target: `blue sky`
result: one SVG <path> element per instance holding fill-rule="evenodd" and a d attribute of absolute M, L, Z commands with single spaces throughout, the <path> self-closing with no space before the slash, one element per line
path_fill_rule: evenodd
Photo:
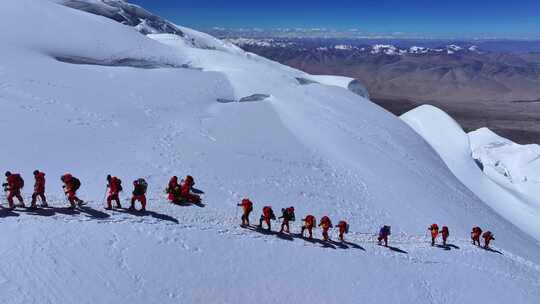
<path fill-rule="evenodd" d="M 179 24 L 196 28 L 223 27 L 235 28 L 246 27 L 274 28 L 283 27 L 300 27 L 304 28 L 319 27 L 338 29 L 358 28 L 363 31 L 372 32 L 447 33 L 458 34 L 492 33 L 502 35 L 526 34 L 536 36 L 540 33 L 540 0 L 494 0 L 490 1 L 480 0 L 330 0 L 323 1 L 317 0 L 212 0 L 128 0 Z"/>

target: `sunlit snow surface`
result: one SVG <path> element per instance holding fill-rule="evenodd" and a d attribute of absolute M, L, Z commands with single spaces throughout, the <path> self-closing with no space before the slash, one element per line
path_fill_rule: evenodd
<path fill-rule="evenodd" d="M 182 28 L 185 43 L 173 37 L 146 37 L 133 29 L 105 18 L 57 5 L 45 0 L 4 0 L 0 12 L 0 28 L 0 47 L 0 128 L 4 132 L 0 156 L 2 169 L 21 172 L 26 180 L 25 197 L 30 196 L 34 168 L 47 172 L 49 201 L 57 208 L 37 212 L 0 210 L 1 246 L 4 261 L 0 266 L 0 302 L 5 303 L 312 303 L 468 303 L 479 300 L 494 303 L 536 303 L 540 296 L 539 243 L 479 199 L 454 176 L 431 146 L 402 121 L 334 82 L 323 84 L 299 85 L 297 78 L 310 79 L 310 75 L 274 63 L 197 32 Z M 360 247 L 332 248 L 298 239 L 285 239 L 240 228 L 236 203 L 247 195 L 256 203 L 251 221 L 255 222 L 263 205 L 271 204 L 276 211 L 294 204 L 298 218 L 292 228 L 297 232 L 304 214 L 329 215 L 333 220 L 348 219 L 352 231 L 346 238 Z M 149 214 L 142 216 L 102 210 L 106 174 L 121 176 L 124 182 L 123 205 L 127 204 L 131 181 L 141 176 L 149 180 Z M 169 205 L 163 191 L 170 175 L 195 175 L 196 187 L 204 191 L 205 207 Z M 68 170 L 83 181 L 80 195 L 91 207 L 74 212 L 66 211 L 59 176 Z M 452 250 L 429 246 L 425 229 L 433 222 L 450 225 Z M 494 248 L 502 254 L 470 246 L 467 233 L 474 224 L 495 232 Z M 373 235 L 383 223 L 391 225 L 393 250 L 375 245 Z M 217 100 L 236 100 L 256 94 L 271 96 L 261 101 L 221 103 Z M 57 61 L 61 57 L 93 59 L 84 63 Z M 152 69 L 124 63 L 155 63 Z"/>

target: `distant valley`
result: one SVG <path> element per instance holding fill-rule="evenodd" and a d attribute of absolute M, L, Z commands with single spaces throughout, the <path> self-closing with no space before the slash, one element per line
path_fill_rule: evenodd
<path fill-rule="evenodd" d="M 360 80 L 366 85 L 372 100 L 388 110 L 399 115 L 421 104 L 435 105 L 450 113 L 467 131 L 486 126 L 503 136 L 520 143 L 540 143 L 540 58 L 540 43 L 533 41 L 461 41 L 393 39 L 293 38 L 262 38 L 222 37 L 246 50 L 313 74 L 327 74 L 349 76 Z"/>

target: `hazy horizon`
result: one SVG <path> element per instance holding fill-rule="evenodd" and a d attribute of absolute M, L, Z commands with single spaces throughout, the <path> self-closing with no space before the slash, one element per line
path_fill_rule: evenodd
<path fill-rule="evenodd" d="M 522 0 L 512 4 L 505 1 L 474 1 L 456 0 L 446 3 L 437 3 L 421 0 L 413 0 L 406 2 L 396 0 L 382 1 L 365 1 L 361 3 L 352 0 L 322 1 L 299 0 L 294 2 L 281 0 L 269 1 L 250 1 L 240 0 L 232 1 L 216 0 L 211 3 L 191 0 L 177 1 L 129 0 L 177 24 L 205 30 L 220 28 L 231 30 L 247 29 L 251 30 L 274 31 L 282 29 L 325 29 L 329 31 L 356 34 L 361 33 L 367 36 L 378 36 L 424 38 L 517 39 L 540 40 L 540 19 L 537 12 L 540 11 L 540 1 Z"/>

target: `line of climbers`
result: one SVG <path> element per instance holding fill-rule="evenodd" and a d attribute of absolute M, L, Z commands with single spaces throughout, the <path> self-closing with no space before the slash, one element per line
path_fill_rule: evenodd
<path fill-rule="evenodd" d="M 480 237 L 484 238 L 484 244 L 483 248 L 488 249 L 491 241 L 495 239 L 491 231 L 487 231 L 482 234 L 482 229 L 476 226 L 472 228 L 471 236 L 472 244 L 475 245 L 481 246 Z M 430 231 L 431 235 L 431 246 L 435 246 L 439 233 L 439 226 L 435 223 L 428 227 L 428 231 Z M 443 226 L 440 231 L 441 237 L 442 235 L 443 246 L 447 246 L 447 240 L 450 234 L 448 226 Z"/>
<path fill-rule="evenodd" d="M 188 175 L 179 183 L 177 175 L 171 178 L 165 191 L 171 203 L 201 203 L 200 196 L 192 193 L 195 182 L 192 176 Z M 15 209 L 14 198 L 18 199 L 22 207 L 26 207 L 20 191 L 24 188 L 24 180 L 19 173 L 5 172 L 6 182 L 2 185 L 7 193 L 7 198 L 10 209 Z M 81 185 L 80 180 L 68 173 L 61 176 L 64 192 L 71 208 L 85 204 L 78 198 L 77 193 Z M 116 208 L 122 208 L 119 195 L 123 190 L 121 179 L 115 176 L 107 175 L 107 186 L 106 209 L 113 209 L 112 202 L 116 202 Z M 48 207 L 45 191 L 45 173 L 35 169 L 33 173 L 35 181 L 30 208 L 37 208 L 37 199 L 41 198 L 41 207 Z M 135 204 L 138 200 L 142 206 L 140 211 L 146 211 L 146 194 L 149 184 L 142 178 L 133 181 L 133 190 L 129 210 L 135 210 Z M 474 226 L 471 233 L 472 244 L 480 246 L 480 236 L 484 239 L 484 248 L 488 248 L 491 241 L 496 239 L 490 231 L 482 232 L 481 228 Z M 281 209 L 283 215 L 278 218 L 283 219 L 279 233 L 290 232 L 289 222 L 295 220 L 295 211 L 293 206 Z M 271 220 L 277 219 L 271 206 L 263 206 L 258 228 L 262 228 L 264 222 L 267 226 L 267 230 L 271 230 Z M 238 204 L 243 210 L 241 226 L 245 227 L 250 225 L 249 217 L 253 209 L 253 204 L 249 199 L 245 198 Z M 312 215 L 308 215 L 301 221 L 305 222 L 301 228 L 301 236 L 304 237 L 304 233 L 307 229 L 309 239 L 313 238 L 313 230 L 316 226 L 316 218 Z M 330 241 L 328 232 L 333 226 L 329 216 L 323 216 L 318 226 L 322 228 L 323 241 Z M 391 227 L 384 225 L 380 230 L 377 240 L 380 245 L 388 246 L 388 238 L 391 234 Z M 344 236 L 349 230 L 349 225 L 345 220 L 341 220 L 336 227 L 339 229 L 339 239 L 344 242 Z M 431 245 L 434 247 L 439 234 L 439 226 L 435 223 L 427 228 L 431 233 Z M 450 234 L 448 226 L 443 226 L 440 231 L 443 246 L 447 246 L 447 240 Z"/>
<path fill-rule="evenodd" d="M 493 235 L 489 230 L 482 234 L 482 230 L 478 227 L 474 227 L 471 233 L 472 244 L 480 246 L 480 236 L 484 237 L 484 248 L 489 248 L 490 241 L 494 239 Z M 282 215 L 278 219 L 283 219 L 279 233 L 290 233 L 289 222 L 295 220 L 294 206 L 286 208 L 282 208 Z M 242 207 L 243 213 L 241 217 L 241 227 L 250 227 L 250 222 L 249 217 L 253 209 L 253 203 L 249 198 L 244 198 L 237 206 Z M 263 206 L 262 213 L 257 228 L 262 229 L 265 222 L 268 231 L 271 231 L 271 220 L 277 219 L 271 206 Z M 313 229 L 316 228 L 316 218 L 312 215 L 308 215 L 302 220 L 304 223 L 301 228 L 300 236 L 304 238 L 304 233 L 307 229 L 309 239 L 313 238 Z M 330 241 L 328 230 L 333 227 L 332 222 L 328 216 L 323 216 L 318 226 L 322 228 L 322 236 L 324 241 Z M 388 246 L 388 239 L 391 234 L 391 226 L 384 225 L 380 230 L 377 239 L 379 245 Z M 349 224 L 344 220 L 340 220 L 337 226 L 339 233 L 338 237 L 340 241 L 344 241 L 344 235 L 349 232 Z M 439 234 L 439 228 L 437 224 L 432 224 L 428 229 L 431 233 L 431 245 L 434 247 Z M 450 234 L 448 226 L 443 226 L 440 232 L 443 243 L 442 245 L 446 247 L 448 238 Z"/>
<path fill-rule="evenodd" d="M 283 220 L 282 221 L 280 233 L 290 233 L 290 227 L 289 225 L 291 221 L 295 221 L 295 211 L 293 206 L 281 209 L 282 215 L 278 218 Z M 258 229 L 263 229 L 263 223 L 265 223 L 269 232 L 271 229 L 271 220 L 276 220 L 276 217 L 271 206 L 264 206 L 259 221 Z M 244 198 L 237 206 L 242 207 L 243 213 L 241 217 L 242 222 L 241 226 L 246 227 L 250 226 L 250 222 L 249 218 L 250 214 L 253 210 L 253 204 L 250 199 Z M 307 230 L 309 239 L 313 239 L 313 230 L 316 226 L 316 218 L 312 215 L 308 215 L 301 221 L 305 222 L 301 228 L 301 236 L 304 237 L 305 230 Z M 328 232 L 330 228 L 333 228 L 333 224 L 328 216 L 323 216 L 318 226 L 322 229 L 323 241 L 329 241 L 330 239 Z M 338 222 L 337 226 L 339 233 L 338 238 L 342 241 L 344 241 L 344 236 L 349 230 L 349 224 L 344 220 Z"/>
<path fill-rule="evenodd" d="M 201 197 L 191 192 L 195 183 L 193 177 L 189 175 L 179 183 L 176 176 L 172 177 L 166 190 L 170 202 L 177 203 L 201 203 Z M 7 195 L 7 199 L 10 209 L 15 209 L 14 198 L 18 200 L 24 209 L 25 205 L 21 192 L 25 185 L 24 180 L 19 173 L 5 172 L 6 182 L 2 185 Z M 77 196 L 77 192 L 81 186 L 81 181 L 70 173 L 66 173 L 60 177 L 63 184 L 62 188 L 71 208 L 84 205 L 84 201 Z M 109 210 L 113 208 L 112 201 L 116 203 L 116 208 L 122 208 L 120 201 L 119 195 L 123 190 L 121 179 L 115 176 L 107 175 L 106 207 L 104 208 Z M 48 207 L 47 199 L 45 193 L 46 184 L 45 173 L 35 169 L 33 173 L 35 181 L 30 208 L 37 208 L 37 199 L 40 198 L 42 207 Z M 133 181 L 133 190 L 129 210 L 135 210 L 135 203 L 140 201 L 141 205 L 140 211 L 145 211 L 147 201 L 146 196 L 148 185 L 145 179 L 140 178 Z"/>

